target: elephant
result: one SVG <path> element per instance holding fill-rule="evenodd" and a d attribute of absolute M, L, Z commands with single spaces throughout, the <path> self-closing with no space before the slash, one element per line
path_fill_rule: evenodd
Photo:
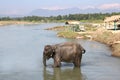
<path fill-rule="evenodd" d="M 53 45 L 45 45 L 43 53 L 43 63 L 45 67 L 46 65 L 46 60 L 50 60 L 48 59 L 53 58 L 54 62 L 53 68 L 54 67 L 60 67 L 61 66 L 61 62 L 70 62 L 74 64 L 74 67 L 80 67 L 81 63 L 82 55 L 83 54 L 87 51 L 78 43 L 76 42 L 66 42 L 57 44 Z"/>

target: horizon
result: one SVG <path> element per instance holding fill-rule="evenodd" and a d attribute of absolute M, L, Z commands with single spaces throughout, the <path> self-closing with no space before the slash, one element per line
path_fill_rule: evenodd
<path fill-rule="evenodd" d="M 100 0 L 102 1 L 95 0 L 89 1 L 91 0 L 86 0 L 82 1 L 74 0 L 75 1 L 71 0 L 50 0 L 52 1 L 46 0 L 22 0 L 18 1 L 16 0 L 6 1 L 8 0 L 4 0 L 0 2 L 1 7 L 0 8 L 0 15 L 21 15 L 28 14 L 34 10 L 41 9 L 54 10 L 58 10 L 72 8 L 77 8 L 85 10 L 83 9 L 90 9 L 88 8 L 95 9 L 105 10 L 108 9 L 120 9 L 120 0 Z"/>

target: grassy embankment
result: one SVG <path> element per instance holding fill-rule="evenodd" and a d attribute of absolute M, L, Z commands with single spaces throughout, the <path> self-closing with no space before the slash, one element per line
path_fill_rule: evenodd
<path fill-rule="evenodd" d="M 99 28 L 94 27 L 90 24 L 86 24 L 85 26 L 84 24 L 86 31 L 84 32 L 74 32 L 68 29 L 68 27 L 63 26 L 53 27 L 55 28 L 50 28 L 47 30 L 55 30 L 60 31 L 56 34 L 60 37 L 69 38 L 75 38 L 73 39 L 78 38 L 82 38 L 86 39 L 87 38 L 91 38 L 92 40 L 99 41 L 99 42 L 107 44 L 109 47 L 110 45 L 110 47 L 112 51 L 112 55 L 111 53 L 112 56 L 120 57 L 120 34 L 119 36 L 120 32 L 119 31 L 113 32 L 109 30 L 107 30 L 103 28 L 99 27 Z"/>

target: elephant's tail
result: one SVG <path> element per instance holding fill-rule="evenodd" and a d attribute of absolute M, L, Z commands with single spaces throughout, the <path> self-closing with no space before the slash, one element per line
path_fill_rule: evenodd
<path fill-rule="evenodd" d="M 83 54 L 87 51 L 85 49 L 82 49 L 82 54 Z"/>
<path fill-rule="evenodd" d="M 83 55 L 86 51 L 80 44 L 80 48 L 82 52 Z"/>

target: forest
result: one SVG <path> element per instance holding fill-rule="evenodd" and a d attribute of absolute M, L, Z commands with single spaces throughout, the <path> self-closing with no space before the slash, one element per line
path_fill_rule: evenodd
<path fill-rule="evenodd" d="M 105 17 L 108 17 L 114 15 L 120 15 L 120 12 L 116 13 L 116 12 L 112 13 L 98 13 L 88 14 L 90 13 L 86 14 L 74 14 L 64 15 L 52 16 L 48 17 L 36 16 L 32 15 L 34 16 L 30 16 L 18 17 L 8 17 L 10 16 L 4 17 L 0 17 L 0 21 L 7 21 L 11 20 L 20 21 L 38 21 L 45 22 L 52 21 L 56 21 L 61 20 L 59 21 L 70 20 L 79 20 L 77 21 L 86 20 L 104 20 Z"/>

